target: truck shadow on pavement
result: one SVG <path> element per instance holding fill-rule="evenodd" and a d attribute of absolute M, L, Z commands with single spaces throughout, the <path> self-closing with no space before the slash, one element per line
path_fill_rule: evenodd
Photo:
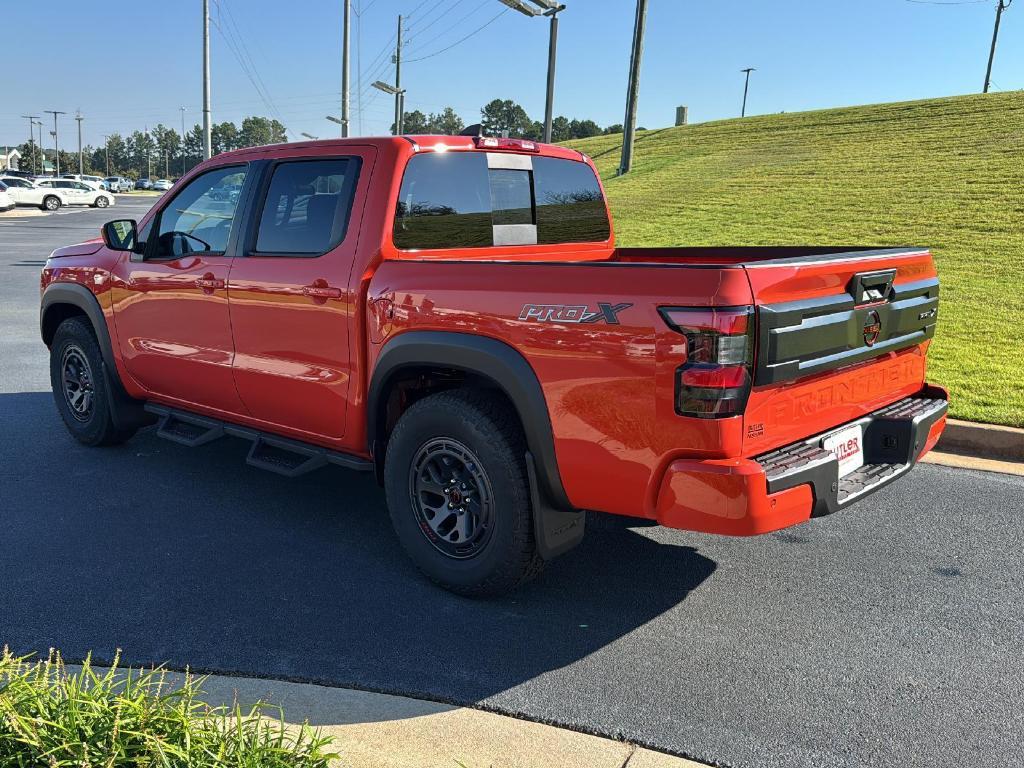
<path fill-rule="evenodd" d="M 586 675 L 587 659 L 679 604 L 715 571 L 715 563 L 691 547 L 656 542 L 641 529 L 590 529 L 580 548 L 551 563 L 540 579 L 503 600 L 477 601 L 456 597 L 428 583 L 404 556 L 391 530 L 382 493 L 371 477 L 331 467 L 292 481 L 244 465 L 245 444 L 228 439 L 192 450 L 158 439 L 149 429 L 116 448 L 86 449 L 66 435 L 48 393 L 0 394 L 0 497 L 5 529 L 0 569 L 0 641 L 19 653 L 58 648 L 73 662 L 92 650 L 100 660 L 123 648 L 126 662 L 322 683 L 413 695 L 451 703 L 474 704 L 547 673 Z"/>

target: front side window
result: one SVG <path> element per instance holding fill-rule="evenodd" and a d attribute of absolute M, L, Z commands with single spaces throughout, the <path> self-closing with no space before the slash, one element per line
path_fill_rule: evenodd
<path fill-rule="evenodd" d="M 194 179 L 169 201 L 160 214 L 155 254 L 157 258 L 176 258 L 194 252 L 221 255 L 225 252 L 234 221 L 241 188 L 246 174 L 246 167 L 228 166 L 209 171 Z"/>
<path fill-rule="evenodd" d="M 408 163 L 397 203 L 393 242 L 401 249 L 436 249 L 512 245 L 604 242 L 611 236 L 605 202 L 595 173 L 587 163 L 565 159 L 516 155 L 513 163 L 507 155 L 493 154 L 489 164 L 487 152 L 449 152 L 415 155 Z"/>
<path fill-rule="evenodd" d="M 347 226 L 360 162 L 355 158 L 334 159 L 293 161 L 279 163 L 274 168 L 261 215 L 255 250 L 257 254 L 281 256 L 319 256 L 331 250 L 343 241 Z"/>

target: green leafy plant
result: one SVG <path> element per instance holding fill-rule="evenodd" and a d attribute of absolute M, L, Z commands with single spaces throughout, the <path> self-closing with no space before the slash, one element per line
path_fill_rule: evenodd
<path fill-rule="evenodd" d="M 336 755 L 326 751 L 331 742 L 305 724 L 296 728 L 285 723 L 282 712 L 260 703 L 244 710 L 236 703 L 231 707 L 213 707 L 202 701 L 202 679 L 189 674 L 169 676 L 165 669 L 133 670 L 119 668 L 119 652 L 110 667 L 97 671 L 89 658 L 74 673 L 67 668 L 59 654 L 51 651 L 46 661 L 14 656 L 6 646 L 0 656 L 0 768 L 112 768 L 129 765 L 133 768 L 211 767 L 226 768 L 325 768 Z"/>

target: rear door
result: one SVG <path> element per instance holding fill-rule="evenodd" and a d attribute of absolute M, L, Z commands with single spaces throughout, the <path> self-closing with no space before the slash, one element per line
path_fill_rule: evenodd
<path fill-rule="evenodd" d="M 283 157 L 264 163 L 241 255 L 231 269 L 229 291 L 234 344 L 234 383 L 251 416 L 303 435 L 338 439 L 344 435 L 352 371 L 352 331 L 359 281 L 352 273 L 359 233 L 359 216 L 368 187 L 375 154 L 372 148 L 346 147 L 343 153 L 314 157 Z"/>
<path fill-rule="evenodd" d="M 921 390 L 925 379 L 925 353 L 936 328 L 939 284 L 931 254 L 924 250 L 890 250 L 841 252 L 752 262 L 745 265 L 757 307 L 757 347 L 752 389 L 745 412 L 745 454 L 751 455 L 823 432 Z"/>

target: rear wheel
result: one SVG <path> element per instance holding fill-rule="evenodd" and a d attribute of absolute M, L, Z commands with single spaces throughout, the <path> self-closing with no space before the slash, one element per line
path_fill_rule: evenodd
<path fill-rule="evenodd" d="M 132 436 L 134 429 L 119 429 L 114 423 L 100 349 L 90 324 L 84 317 L 73 317 L 64 321 L 55 332 L 50 353 L 50 365 L 51 385 L 56 406 L 68 430 L 77 441 L 90 446 L 112 445 L 122 442 Z"/>
<path fill-rule="evenodd" d="M 53 195 L 49 195 L 44 198 L 41 206 L 43 210 L 52 211 L 58 210 L 61 206 L 61 202 L 59 198 Z"/>
<path fill-rule="evenodd" d="M 543 564 L 534 541 L 529 487 L 524 464 L 525 445 L 516 413 L 500 400 L 481 392 L 456 391 L 431 395 L 417 402 L 402 415 L 389 440 L 385 465 L 385 486 L 389 511 L 398 538 L 413 561 L 434 582 L 456 593 L 473 596 L 498 595 L 509 591 L 538 574 Z"/>
<path fill-rule="evenodd" d="M 106 208 L 109 204 L 109 200 L 106 196 L 100 195 L 102 196 L 98 196 L 95 202 L 95 207 L 100 208 Z"/>

